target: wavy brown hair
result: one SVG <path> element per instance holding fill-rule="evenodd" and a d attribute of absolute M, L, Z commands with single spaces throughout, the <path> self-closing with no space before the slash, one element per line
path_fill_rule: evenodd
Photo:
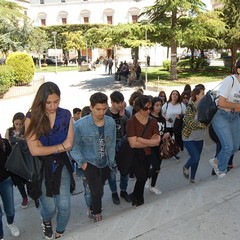
<path fill-rule="evenodd" d="M 41 85 L 37 92 L 34 100 L 28 114 L 30 114 L 31 120 L 26 132 L 25 133 L 25 138 L 30 137 L 34 135 L 36 135 L 36 139 L 37 139 L 41 136 L 43 136 L 49 134 L 51 130 L 50 122 L 49 118 L 46 113 L 46 103 L 49 95 L 54 94 L 58 95 L 60 99 L 60 97 L 61 93 L 59 88 L 55 83 L 51 82 L 46 82 Z"/>

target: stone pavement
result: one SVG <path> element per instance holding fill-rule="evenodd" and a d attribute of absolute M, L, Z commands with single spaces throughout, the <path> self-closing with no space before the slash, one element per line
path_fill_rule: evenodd
<path fill-rule="evenodd" d="M 239 181 L 239 152 L 236 153 L 234 160 L 235 168 L 229 172 L 224 179 L 217 180 L 216 176 L 211 176 L 211 169 L 208 160 L 214 156 L 215 151 L 215 147 L 206 134 L 206 139 L 205 144 L 196 178 L 197 178 L 197 184 L 190 184 L 182 175 L 182 167 L 186 160 L 188 155 L 186 151 L 180 153 L 181 161 L 178 165 L 174 159 L 164 160 L 157 184 L 163 193 L 158 196 L 145 190 L 145 204 L 137 208 L 133 207 L 122 199 L 121 204 L 117 206 L 112 203 L 110 190 L 108 184 L 106 183 L 103 201 L 103 221 L 96 223 L 89 221 L 86 214 L 87 209 L 82 192 L 78 195 L 71 196 L 71 217 L 62 240 L 83 240 L 93 239 L 114 240 L 145 239 L 174 240 L 201 240 L 205 239 L 214 240 L 239 240 L 240 208 L 238 204 L 240 200 Z M 114 83 L 109 82 L 109 76 L 102 75 L 95 78 L 93 82 L 91 80 L 93 75 L 74 73 L 63 74 L 58 73 L 57 75 L 53 74 L 46 75 L 46 80 L 56 81 L 59 85 L 62 91 L 62 95 L 61 106 L 71 108 L 77 106 L 81 107 L 88 104 L 89 98 L 93 91 L 104 91 L 108 94 L 115 89 L 120 89 L 127 99 L 133 90 L 119 86 Z M 28 208 L 24 209 L 20 207 L 21 200 L 18 192 L 15 187 L 14 191 L 15 195 L 16 211 L 15 223 L 21 229 L 21 235 L 17 238 L 11 237 L 3 216 L 4 224 L 5 240 L 37 240 L 44 239 L 41 228 L 41 220 L 38 211 L 31 200 Z M 34 95 L 17 99 L 11 99 L 7 101 L 0 101 L 0 114 L 7 117 L 11 108 L 25 110 L 30 105 Z M 79 191 L 83 190 L 82 183 L 82 179 L 76 177 L 77 187 Z M 132 192 L 134 181 L 129 181 L 128 192 Z M 6 126 L 6 122 L 1 117 L 1 125 Z M 206 86 L 208 90 L 217 84 L 214 84 Z M 157 93 L 145 92 L 148 94 L 155 94 Z M 54 220 L 52 225 L 55 226 Z"/>

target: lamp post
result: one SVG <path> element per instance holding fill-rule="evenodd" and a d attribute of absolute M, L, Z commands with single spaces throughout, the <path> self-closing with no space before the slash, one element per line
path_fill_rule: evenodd
<path fill-rule="evenodd" d="M 147 69 L 148 71 L 147 66 L 148 68 L 147 63 L 147 57 L 148 59 L 147 52 L 147 47 L 146 45 L 145 56 L 146 60 L 145 65 L 145 85 L 146 87 L 145 88 L 147 89 L 147 84 L 148 80 Z M 145 31 L 145 39 L 147 43 L 147 28 Z"/>
<path fill-rule="evenodd" d="M 54 36 L 54 41 L 55 55 L 55 71 L 57 74 L 57 54 L 56 41 L 56 37 L 57 33 L 55 30 L 53 33 L 52 31 L 53 38 Z"/>

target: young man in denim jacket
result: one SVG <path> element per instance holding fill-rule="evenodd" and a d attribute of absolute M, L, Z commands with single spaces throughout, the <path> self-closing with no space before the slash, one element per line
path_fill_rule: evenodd
<path fill-rule="evenodd" d="M 90 96 L 90 105 L 91 113 L 85 117 L 80 119 L 74 126 L 74 144 L 71 153 L 72 156 L 83 170 L 91 192 L 91 214 L 88 216 L 96 222 L 101 221 L 102 217 L 101 213 L 102 209 L 102 200 L 104 184 L 109 177 L 110 172 L 115 165 L 115 156 L 116 134 L 116 125 L 114 120 L 111 117 L 104 115 L 108 108 L 108 98 L 104 93 L 98 92 Z"/>

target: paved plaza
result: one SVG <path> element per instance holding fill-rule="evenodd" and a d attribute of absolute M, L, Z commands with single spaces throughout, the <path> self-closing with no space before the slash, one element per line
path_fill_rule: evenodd
<path fill-rule="evenodd" d="M 188 156 L 186 150 L 180 153 L 181 160 L 179 164 L 173 159 L 164 160 L 157 184 L 163 193 L 157 196 L 145 189 L 145 204 L 136 208 L 122 199 L 120 205 L 114 205 L 111 198 L 111 194 L 107 181 L 104 189 L 103 206 L 103 221 L 93 224 L 87 217 L 87 209 L 84 199 L 83 192 L 82 179 L 76 176 L 77 190 L 82 193 L 71 196 L 71 217 L 62 240 L 87 240 L 91 239 L 114 240 L 146 239 L 173 240 L 239 240 L 240 204 L 239 180 L 240 171 L 239 164 L 239 151 L 234 158 L 235 168 L 230 171 L 224 179 L 218 180 L 216 176 L 211 176 L 211 168 L 208 161 L 215 153 L 215 145 L 207 135 L 196 178 L 197 184 L 191 184 L 182 176 L 182 168 Z M 53 81 L 57 83 L 62 91 L 61 106 L 70 110 L 75 107 L 82 107 L 89 104 L 89 97 L 93 92 L 102 91 L 109 95 L 114 90 L 121 90 L 127 101 L 133 90 L 113 81 L 113 77 L 105 74 L 100 68 L 97 72 L 82 73 L 78 72 L 52 73 L 45 74 L 45 81 Z M 11 236 L 8 228 L 4 227 L 5 235 L 5 240 L 39 240 L 44 239 L 42 232 L 40 215 L 31 200 L 27 209 L 20 208 L 21 199 L 15 187 L 16 218 L 15 223 L 20 228 L 21 234 L 17 239 Z M 0 100 L 0 111 L 1 117 L 0 132 L 4 135 L 6 130 L 11 124 L 12 115 L 18 111 L 26 112 L 34 98 L 34 94 L 27 96 L 4 100 Z M 134 181 L 129 181 L 128 192 L 133 190 Z M 207 90 L 213 88 L 217 83 L 213 83 L 206 86 Z M 157 92 L 145 91 L 144 93 L 156 96 Z M 173 89 L 164 89 L 169 93 Z M 5 227 L 6 225 L 5 216 L 3 218 Z"/>

